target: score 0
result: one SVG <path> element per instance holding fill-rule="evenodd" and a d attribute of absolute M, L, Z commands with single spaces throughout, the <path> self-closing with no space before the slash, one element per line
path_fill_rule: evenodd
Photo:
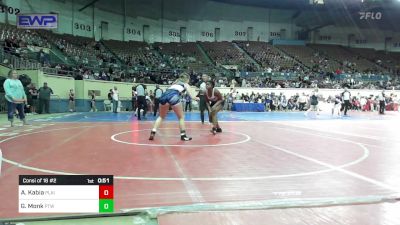
<path fill-rule="evenodd" d="M 99 212 L 102 213 L 110 213 L 114 211 L 114 204 L 113 195 L 114 197 L 113 189 L 113 185 L 100 185 L 99 188 Z"/>

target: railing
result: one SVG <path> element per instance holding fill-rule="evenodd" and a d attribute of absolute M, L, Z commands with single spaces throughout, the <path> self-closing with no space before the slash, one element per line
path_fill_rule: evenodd
<path fill-rule="evenodd" d="M 79 74 L 73 71 L 69 71 L 55 68 L 43 67 L 42 68 L 43 72 L 49 75 L 68 76 L 66 77 L 76 77 L 74 76 Z"/>
<path fill-rule="evenodd" d="M 49 75 L 65 76 L 70 77 L 76 77 L 79 75 L 83 75 L 82 73 L 73 71 L 65 70 L 54 68 L 46 67 L 42 67 L 43 72 Z M 162 74 L 171 74 L 180 73 L 186 70 L 169 70 L 171 69 L 159 70 L 151 69 L 143 67 L 139 67 L 141 68 L 136 68 L 136 70 L 125 70 L 120 72 L 125 72 L 125 74 L 142 72 L 146 72 L 158 74 L 164 75 Z M 91 68 L 94 72 L 100 71 L 99 68 Z M 205 71 L 202 73 L 214 74 Z"/>
<path fill-rule="evenodd" d="M 132 67 L 128 67 L 127 72 L 142 72 L 161 73 L 180 73 L 186 71 L 188 70 L 186 69 L 169 69 L 171 68 L 163 69 L 154 69 L 149 67 L 143 66 L 130 66 Z M 227 71 L 222 68 L 214 67 L 216 68 L 204 69 L 196 70 L 197 73 L 201 73 L 212 74 L 216 72 L 223 74 L 231 75 L 231 73 Z"/>
<path fill-rule="evenodd" d="M 272 80 L 297 80 L 300 74 L 296 73 L 272 72 L 274 73 L 260 72 L 242 72 L 241 71 L 240 76 L 244 78 L 256 77 L 271 77 Z M 360 76 L 356 76 L 355 74 L 341 74 L 339 75 L 334 75 L 334 79 L 337 80 L 351 79 L 351 78 L 355 80 L 360 80 L 369 82 L 378 81 L 388 81 L 390 76 L 386 75 L 374 75 L 364 74 Z M 311 74 L 318 78 L 319 74 L 318 74 Z"/>
<path fill-rule="evenodd" d="M 4 52 L 2 49 L 0 52 L 0 62 L 7 65 L 8 66 L 10 66 L 15 69 L 39 69 L 41 65 L 40 64 L 40 63 L 33 60 L 26 59 L 20 58 L 7 52 Z"/>
<path fill-rule="evenodd" d="M 257 77 L 265 77 L 263 78 L 271 77 L 272 80 L 294 80 L 298 79 L 299 74 L 293 73 L 287 73 L 275 72 L 271 73 L 263 72 L 242 72 L 241 71 L 240 76 L 244 78 Z"/>
<path fill-rule="evenodd" d="M 336 77 L 336 79 L 341 80 L 352 78 L 355 80 L 370 81 L 368 82 L 375 81 L 387 81 L 389 80 L 389 76 L 385 75 L 366 75 L 362 75 L 359 77 L 358 77 L 355 75 L 344 74 L 340 74 L 340 75 Z"/>

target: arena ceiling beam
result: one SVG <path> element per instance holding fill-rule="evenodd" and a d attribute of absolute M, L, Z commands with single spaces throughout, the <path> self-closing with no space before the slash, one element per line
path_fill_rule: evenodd
<path fill-rule="evenodd" d="M 80 11 L 78 12 L 82 11 L 88 7 L 89 7 L 94 4 L 98 1 L 100 0 L 94 0 L 92 1 L 77 11 Z"/>
<path fill-rule="evenodd" d="M 292 19 L 296 19 L 297 18 L 301 15 L 302 11 L 300 10 L 298 10 L 293 14 Z"/>

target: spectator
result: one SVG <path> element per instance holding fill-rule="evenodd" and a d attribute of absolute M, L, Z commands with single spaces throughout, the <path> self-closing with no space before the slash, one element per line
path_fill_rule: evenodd
<path fill-rule="evenodd" d="M 232 111 L 232 108 L 234 97 L 233 98 L 234 92 L 232 88 L 231 87 L 231 92 L 227 95 L 226 100 L 227 98 L 227 106 L 226 110 L 230 111 L 231 109 Z"/>
<path fill-rule="evenodd" d="M 96 106 L 96 102 L 95 97 L 96 99 L 95 91 L 92 90 L 91 93 L 91 102 L 90 100 L 91 106 L 91 110 L 89 111 L 93 112 L 96 112 L 97 110 Z"/>
<path fill-rule="evenodd" d="M 108 100 L 112 101 L 113 100 L 112 97 L 113 91 L 114 90 L 110 89 L 108 95 Z"/>
<path fill-rule="evenodd" d="M 192 110 L 192 100 L 189 94 L 186 93 L 185 96 L 185 112 L 187 112 L 188 110 L 189 107 L 189 111 L 190 113 Z"/>
<path fill-rule="evenodd" d="M 307 99 L 305 93 L 301 93 L 303 94 L 299 97 L 298 101 L 299 103 L 299 110 L 301 111 L 305 110 L 306 102 L 307 104 Z"/>
<path fill-rule="evenodd" d="M 317 115 L 319 115 L 318 98 L 317 94 L 314 90 L 312 94 L 310 97 L 310 108 L 307 110 L 308 111 L 303 114 L 306 116 L 307 116 L 310 111 L 315 111 Z"/>
<path fill-rule="evenodd" d="M 24 90 L 23 86 L 20 80 L 18 80 L 18 75 L 16 71 L 17 70 L 10 70 L 8 74 L 8 80 L 7 78 L 3 85 L 5 92 L 5 97 L 7 101 L 7 113 L 8 119 L 10 122 L 10 126 L 13 127 L 14 125 L 14 114 L 16 109 L 18 112 L 19 119 L 23 122 L 23 125 L 28 125 L 25 118 L 24 108 L 24 104 L 27 104 L 27 97 Z"/>
<path fill-rule="evenodd" d="M 27 114 L 31 113 L 31 107 L 27 107 L 31 105 L 32 105 L 32 96 L 29 90 L 30 90 L 32 84 L 30 84 L 25 87 L 24 88 L 25 95 L 27 96 L 27 104 L 24 105 L 24 110 L 25 108 L 24 112 Z"/>
<path fill-rule="evenodd" d="M 119 98 L 119 93 L 116 86 L 115 86 L 113 90 L 112 89 L 112 94 L 113 108 L 113 112 L 116 113 L 117 113 Z"/>
<path fill-rule="evenodd" d="M 285 95 L 283 95 L 279 104 L 279 106 L 280 110 L 284 110 L 286 111 L 288 106 L 288 102 Z"/>
<path fill-rule="evenodd" d="M 70 112 L 74 112 L 75 110 L 75 95 L 72 88 L 71 90 L 70 88 L 69 97 L 69 110 Z"/>
<path fill-rule="evenodd" d="M 31 97 L 31 102 L 29 102 L 27 103 L 30 105 L 30 109 L 31 113 L 36 113 L 36 108 L 38 104 L 38 91 L 35 86 L 36 85 L 32 83 L 30 84 L 29 93 Z M 27 100 L 29 101 L 29 99 Z"/>
<path fill-rule="evenodd" d="M 52 93 L 53 95 L 53 90 L 49 87 L 48 86 L 47 82 L 44 82 L 44 86 L 42 87 L 38 90 L 39 94 L 39 106 L 38 113 L 42 115 L 43 109 L 44 106 L 44 112 L 48 114 L 51 112 L 49 112 L 50 102 L 50 97 Z"/>

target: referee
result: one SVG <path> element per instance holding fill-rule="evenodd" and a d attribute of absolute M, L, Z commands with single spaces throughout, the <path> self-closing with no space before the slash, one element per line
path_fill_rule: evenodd
<path fill-rule="evenodd" d="M 158 84 L 156 86 L 155 92 L 154 90 L 155 95 L 154 106 L 154 117 L 155 117 L 159 108 L 159 99 L 161 96 L 163 92 L 162 89 L 161 90 Z"/>
<path fill-rule="evenodd" d="M 199 107 L 201 119 L 202 124 L 204 124 L 204 111 L 206 110 L 208 111 L 206 100 L 206 89 L 207 91 L 206 83 L 209 79 L 209 77 L 207 74 L 203 74 L 202 76 L 202 80 L 200 83 L 199 88 L 199 92 L 197 96 L 199 97 Z"/>
<path fill-rule="evenodd" d="M 385 110 L 385 104 L 386 106 L 385 97 L 385 91 L 383 91 L 378 95 L 379 105 L 379 114 L 384 114 Z"/>
<path fill-rule="evenodd" d="M 343 93 L 341 95 L 344 102 L 343 107 L 343 109 L 341 111 L 344 109 L 344 116 L 347 116 L 347 111 L 350 109 L 351 105 L 350 101 L 351 99 L 351 93 L 349 92 L 347 87 L 345 87 L 345 89 Z"/>
<path fill-rule="evenodd" d="M 145 93 L 146 88 L 145 85 L 141 84 L 140 84 L 136 87 L 137 97 L 137 106 L 138 114 L 137 112 L 138 120 L 141 120 L 141 109 L 143 109 L 143 115 L 144 119 L 145 119 L 147 107 Z"/>

